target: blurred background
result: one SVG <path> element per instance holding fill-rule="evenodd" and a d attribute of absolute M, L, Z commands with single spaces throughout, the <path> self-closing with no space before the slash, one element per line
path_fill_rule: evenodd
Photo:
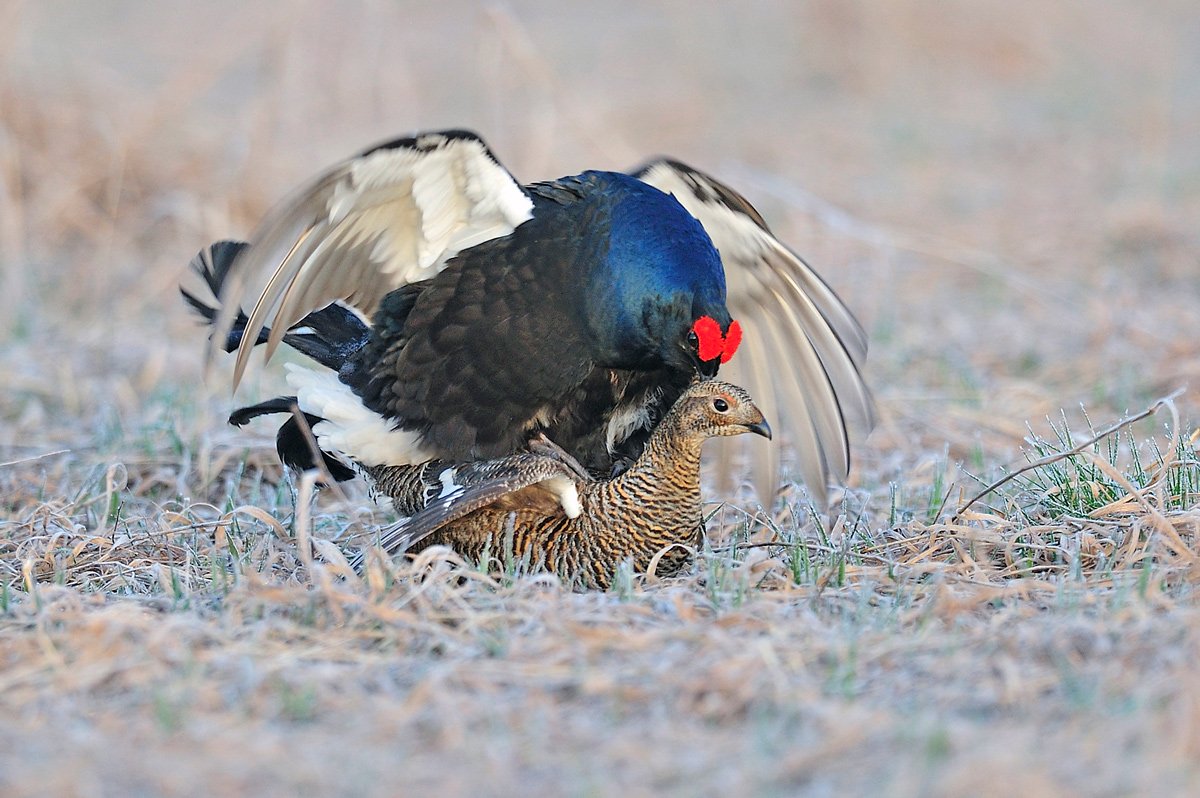
<path fill-rule="evenodd" d="M 873 339 L 868 374 L 882 405 L 882 425 L 859 456 L 858 480 L 879 484 L 941 456 L 989 465 L 1014 456 L 1028 421 L 1083 403 L 1099 418 L 1133 409 L 1197 376 L 1196 309 L 1200 294 L 1200 8 L 1193 2 L 914 0 L 763 0 L 702 9 L 693 2 L 590 3 L 188 2 L 10 2 L 0 5 L 0 427 L 0 461 L 60 448 L 100 451 L 137 433 L 183 438 L 221 430 L 229 398 L 200 393 L 202 336 L 175 292 L 190 256 L 216 238 L 245 236 L 270 205 L 319 170 L 379 139 L 419 129 L 455 126 L 476 129 L 517 177 L 529 182 L 595 168 L 627 169 L 656 154 L 672 154 L 728 181 L 758 206 L 778 234 L 816 266 L 863 321 Z"/>
<path fill-rule="evenodd" d="M 1200 376 L 1200 3 L 1190 0 L 796 0 L 473 3 L 0 0 L 0 717 L 0 794 L 386 794 L 430 785 L 437 794 L 992 795 L 1195 794 L 1200 745 L 1194 446 L 1177 448 L 1191 480 L 1174 507 L 1089 511 L 1107 500 L 1083 477 L 1062 482 L 1093 505 L 1058 517 L 1014 511 L 1016 490 L 996 494 L 997 512 L 960 522 L 948 517 L 972 480 L 1020 461 L 1023 437 L 1064 410 L 1073 429 L 1105 425 Z M 685 578 L 613 593 L 570 594 L 531 578 L 508 585 L 443 565 L 384 583 L 332 580 L 289 535 L 292 495 L 279 484 L 270 426 L 242 432 L 224 424 L 232 402 L 220 379 L 203 383 L 204 334 L 176 293 L 190 257 L 217 238 L 245 236 L 273 203 L 320 170 L 382 138 L 451 125 L 477 129 L 516 176 L 529 182 L 671 154 L 727 181 L 757 205 L 779 236 L 819 268 L 871 335 L 867 375 L 880 402 L 880 426 L 855 452 L 854 499 L 868 511 L 829 533 L 795 501 L 780 528 L 790 553 L 726 546 Z M 312 514 L 317 536 L 378 527 L 364 500 Z M 281 385 L 276 365 L 248 380 L 245 399 L 267 396 Z M 1185 425 L 1200 409 L 1194 391 L 1177 400 Z M 709 527 L 739 524 L 739 502 Z"/>

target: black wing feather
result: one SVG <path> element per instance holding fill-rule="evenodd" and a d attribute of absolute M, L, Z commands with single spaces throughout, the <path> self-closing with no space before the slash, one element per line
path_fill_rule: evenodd
<path fill-rule="evenodd" d="M 455 257 L 438 276 L 409 292 L 389 296 L 376 320 L 374 340 L 354 361 L 361 376 L 351 383 L 368 408 L 397 421 L 402 428 L 420 431 L 426 443 L 450 461 L 496 458 L 520 449 L 533 432 L 546 428 L 593 369 L 582 312 L 561 302 L 545 302 L 544 297 L 576 297 L 581 291 L 568 283 L 574 265 L 564 259 L 589 257 L 586 242 L 573 235 L 577 228 L 569 213 L 545 215 L 540 208 L 534 219 L 504 238 L 485 242 Z M 554 261 L 548 253 L 571 253 Z"/>

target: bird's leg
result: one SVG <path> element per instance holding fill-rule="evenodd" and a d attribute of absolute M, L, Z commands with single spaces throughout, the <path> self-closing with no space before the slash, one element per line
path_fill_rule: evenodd
<path fill-rule="evenodd" d="M 580 464 L 576 458 L 553 442 L 543 433 L 539 433 L 528 441 L 528 447 L 531 453 L 547 457 L 561 463 L 581 479 L 585 481 L 595 481 L 590 473 Z"/>

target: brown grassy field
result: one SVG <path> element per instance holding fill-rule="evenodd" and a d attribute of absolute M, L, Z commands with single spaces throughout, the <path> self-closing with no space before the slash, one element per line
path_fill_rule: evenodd
<path fill-rule="evenodd" d="M 209 794 L 928 795 L 1194 794 L 1200 786 L 1200 470 L 1192 436 L 1200 405 L 1192 390 L 1068 458 L 1040 465 L 962 509 L 986 481 L 1080 443 L 1200 376 L 1200 10 L 1193 1 L 769 0 L 719 12 L 682 2 L 602 4 L 345 3 L 17 2 L 0 2 L 0 796 Z M 868 375 L 880 405 L 879 427 L 860 445 L 842 513 L 817 519 L 795 485 L 763 509 L 741 488 L 716 505 L 709 543 L 691 575 L 665 581 L 628 573 L 611 593 L 575 593 L 510 563 L 492 575 L 433 550 L 414 563 L 374 564 L 362 579 L 347 570 L 337 544 L 388 520 L 356 487 L 295 507 L 266 426 L 238 432 L 223 423 L 232 404 L 219 373 L 204 384 L 202 332 L 175 294 L 189 257 L 215 238 L 245 235 L 274 200 L 322 167 L 382 137 L 446 125 L 477 128 L 516 175 L 530 181 L 672 153 L 741 189 L 860 315 L 872 338 Z M 250 379 L 243 398 L 262 397 L 281 382 L 277 364 Z"/>

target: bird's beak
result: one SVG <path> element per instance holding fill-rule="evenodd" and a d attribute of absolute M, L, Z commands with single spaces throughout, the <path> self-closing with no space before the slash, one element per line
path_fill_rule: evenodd
<path fill-rule="evenodd" d="M 762 436 L 770 440 L 772 437 L 771 429 L 765 419 L 760 419 L 759 421 L 749 424 L 744 425 L 748 431 Z"/>
<path fill-rule="evenodd" d="M 697 371 L 702 379 L 710 379 L 716 376 L 720 364 L 720 360 L 717 356 L 708 361 L 697 361 Z"/>

